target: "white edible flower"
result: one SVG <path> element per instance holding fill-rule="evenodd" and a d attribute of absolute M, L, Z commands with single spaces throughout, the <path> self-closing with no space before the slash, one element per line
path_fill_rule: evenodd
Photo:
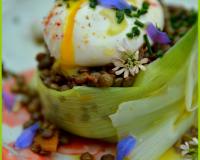
<path fill-rule="evenodd" d="M 198 139 L 195 137 L 193 137 L 191 141 L 188 143 L 191 145 L 197 146 L 198 144 Z"/>
<path fill-rule="evenodd" d="M 183 155 L 183 160 L 197 160 L 198 150 L 198 139 L 194 137 L 193 137 L 191 141 L 186 142 L 180 146 L 182 157 Z"/>
<path fill-rule="evenodd" d="M 115 68 L 113 68 L 113 71 L 115 71 L 115 74 L 118 75 L 124 74 L 124 78 L 127 78 L 129 75 L 130 74 L 133 76 L 139 73 L 140 69 L 141 70 L 145 71 L 146 70 L 146 66 L 145 68 L 144 64 L 148 63 L 148 58 L 139 59 L 139 51 L 134 52 L 130 50 L 130 49 L 129 45 L 127 41 L 123 41 L 125 42 L 120 46 L 119 45 L 118 50 L 121 54 L 121 58 L 117 58 L 113 60 L 113 65 L 114 63 Z"/>
<path fill-rule="evenodd" d="M 180 149 L 183 151 L 181 153 L 183 156 L 187 154 L 188 152 L 189 154 L 190 147 L 188 142 L 185 142 L 185 144 L 182 144 L 180 147 Z"/>

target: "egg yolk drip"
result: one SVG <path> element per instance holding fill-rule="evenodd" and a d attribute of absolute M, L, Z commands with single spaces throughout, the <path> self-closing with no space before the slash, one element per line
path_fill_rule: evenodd
<path fill-rule="evenodd" d="M 63 40 L 61 44 L 61 52 L 60 59 L 61 69 L 63 70 L 67 68 L 72 68 L 76 66 L 75 61 L 74 52 L 73 37 L 73 33 L 75 21 L 75 17 L 78 11 L 85 0 L 80 0 L 78 1 L 70 1 L 70 8 L 68 10 L 68 16 L 66 18 L 66 23 L 64 35 Z"/>

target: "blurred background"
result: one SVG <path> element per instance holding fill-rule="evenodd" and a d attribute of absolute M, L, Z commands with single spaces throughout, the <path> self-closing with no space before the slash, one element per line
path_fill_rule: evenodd
<path fill-rule="evenodd" d="M 30 69 L 34 68 L 36 65 L 35 59 L 35 55 L 39 52 L 43 51 L 44 47 L 41 43 L 40 36 L 42 32 L 41 26 L 41 22 L 44 17 L 48 12 L 52 6 L 55 0 L 3 0 L 3 55 L 2 55 L 5 68 L 15 72 L 21 72 Z M 179 5 L 184 5 L 185 7 L 197 9 L 198 0 L 164 0 L 164 2 L 171 3 Z"/>

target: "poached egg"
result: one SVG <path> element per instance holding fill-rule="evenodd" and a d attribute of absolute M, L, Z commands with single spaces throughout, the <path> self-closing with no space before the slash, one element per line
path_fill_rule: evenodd
<path fill-rule="evenodd" d="M 145 28 L 140 28 L 140 35 L 131 39 L 130 39 L 125 35 L 130 32 L 133 26 L 136 19 L 140 21 L 145 24 L 152 23 L 158 27 L 162 30 L 164 26 L 164 16 L 163 9 L 161 5 L 158 0 L 148 0 L 150 5 L 147 13 L 143 15 L 138 18 L 125 16 L 124 20 L 119 24 L 117 23 L 116 18 L 116 11 L 113 9 L 109 9 L 99 5 L 97 5 L 95 9 L 89 7 L 89 0 L 81 0 L 75 1 L 69 0 L 69 6 L 56 4 L 55 5 L 43 22 L 44 30 L 44 38 L 51 55 L 55 57 L 58 62 L 63 70 L 70 68 L 81 66 L 102 66 L 111 63 L 114 58 L 118 58 L 121 56 L 119 52 L 117 52 L 117 47 L 122 44 L 125 39 L 127 40 L 132 51 L 137 51 L 144 43 L 143 35 L 146 34 Z M 142 4 L 145 0 L 127 0 L 127 2 L 137 7 L 137 8 L 141 8 Z M 153 44 L 152 40 L 150 44 Z"/>

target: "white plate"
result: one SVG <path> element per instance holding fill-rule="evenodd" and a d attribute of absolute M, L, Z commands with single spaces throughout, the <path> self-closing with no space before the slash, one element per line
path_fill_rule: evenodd
<path fill-rule="evenodd" d="M 55 0 L 3 0 L 3 61 L 6 67 L 7 68 L 16 72 L 20 72 L 28 69 L 36 67 L 35 56 L 38 52 L 43 51 L 43 47 L 36 44 L 33 40 L 33 25 L 35 30 L 39 27 L 44 16 L 47 15 L 48 11 L 51 7 L 54 1 Z M 197 8 L 198 0 L 164 0 L 167 2 L 180 5 L 180 4 L 190 8 L 192 7 Z"/>

